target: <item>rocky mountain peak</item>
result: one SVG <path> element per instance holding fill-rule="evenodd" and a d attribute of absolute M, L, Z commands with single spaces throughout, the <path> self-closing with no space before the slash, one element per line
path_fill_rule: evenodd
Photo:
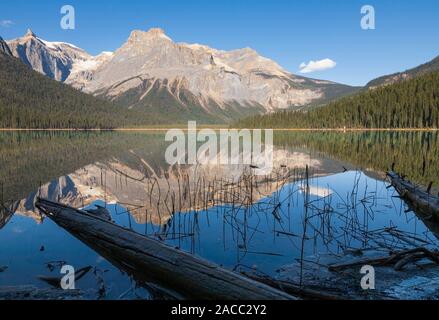
<path fill-rule="evenodd" d="M 37 71 L 48 76 L 53 79 L 60 81 L 65 81 L 69 75 L 74 63 L 86 60 L 90 58 L 90 55 L 83 50 L 74 46 L 74 45 L 62 42 L 54 42 L 46 41 L 36 36 L 34 32 L 29 28 L 23 37 L 7 41 L 7 44 L 13 56 L 20 58 L 23 62 Z"/>
<path fill-rule="evenodd" d="M 254 55 L 258 55 L 257 51 L 249 47 L 245 47 L 245 48 L 234 50 L 241 53 L 242 54 Z"/>
<path fill-rule="evenodd" d="M 33 37 L 31 38 L 36 38 L 36 36 L 34 32 L 29 28 L 24 36 L 26 38 Z"/>
<path fill-rule="evenodd" d="M 128 43 L 144 42 L 148 42 L 160 40 L 172 41 L 165 33 L 163 29 L 157 28 L 153 28 L 147 31 L 137 30 L 132 31 L 128 40 Z"/>
<path fill-rule="evenodd" d="M 150 29 L 146 32 L 146 33 L 151 36 L 161 36 L 165 35 L 165 31 L 163 29 L 159 28 L 152 28 Z"/>

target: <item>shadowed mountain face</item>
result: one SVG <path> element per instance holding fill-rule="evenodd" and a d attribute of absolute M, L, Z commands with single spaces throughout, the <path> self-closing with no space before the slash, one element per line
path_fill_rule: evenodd
<path fill-rule="evenodd" d="M 7 44 L 3 39 L 4 38 L 0 37 L 0 54 L 5 54 L 3 55 L 11 56 L 12 54 L 10 50 L 10 49 Z"/>
<path fill-rule="evenodd" d="M 36 70 L 52 78 L 66 83 L 85 92 L 94 94 L 116 102 L 124 107 L 145 110 L 158 118 L 166 114 L 168 122 L 174 122 L 179 119 L 195 119 L 207 122 L 225 122 L 241 117 L 290 108 L 300 108 L 321 103 L 354 92 L 357 88 L 331 82 L 296 76 L 285 70 L 275 62 L 259 55 L 256 51 L 249 48 L 227 51 L 218 50 L 202 45 L 173 42 L 161 29 L 152 29 L 148 31 L 133 31 L 127 41 L 114 53 L 106 52 L 94 57 L 84 51 L 70 44 L 59 42 L 50 42 L 40 39 L 30 29 L 25 36 L 8 42 L 14 55 Z M 178 118 L 172 116 L 176 111 L 181 113 Z"/>

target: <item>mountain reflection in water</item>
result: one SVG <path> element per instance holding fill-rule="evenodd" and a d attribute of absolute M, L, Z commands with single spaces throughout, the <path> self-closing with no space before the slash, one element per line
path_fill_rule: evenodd
<path fill-rule="evenodd" d="M 41 274 L 56 274 L 60 270 L 48 268 L 49 261 L 64 261 L 80 268 L 87 265 L 97 267 L 108 286 L 107 298 L 153 298 L 152 290 L 136 289 L 130 278 L 93 251 L 41 216 L 33 205 L 37 196 L 79 207 L 93 207 L 95 203 L 106 206 L 117 223 L 161 240 L 231 269 L 239 267 L 253 268 L 268 274 L 275 274 L 277 269 L 300 258 L 303 240 L 305 256 L 329 252 L 340 253 L 353 248 L 378 248 L 388 246 L 402 249 L 406 245 L 388 230 L 399 230 L 413 235 L 432 246 L 437 246 L 437 226 L 427 221 L 427 227 L 413 212 L 405 212 L 405 205 L 383 181 L 383 172 L 393 161 L 406 174 L 425 184 L 430 180 L 438 182 L 437 171 L 438 163 L 437 133 L 287 133 L 275 134 L 274 169 L 270 176 L 253 176 L 248 166 L 168 166 L 164 161 L 166 145 L 163 133 L 110 133 L 0 133 L 1 157 L 0 182 L 2 186 L 2 202 L 17 213 L 13 216 L 4 208 L 0 214 L 0 266 L 7 265 L 8 269 L 0 274 L 0 285 L 27 285 L 46 286 L 35 277 Z M 79 288 L 89 290 L 87 298 L 95 298 L 96 275 L 91 273 L 79 281 Z M 306 165 L 309 169 L 308 188 L 305 183 Z"/>

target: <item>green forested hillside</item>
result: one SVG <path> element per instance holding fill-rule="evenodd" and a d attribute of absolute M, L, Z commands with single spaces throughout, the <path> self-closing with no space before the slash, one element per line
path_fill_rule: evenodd
<path fill-rule="evenodd" d="M 285 111 L 259 116 L 250 117 L 237 122 L 235 127 L 290 128 L 417 128 L 439 128 L 439 72 L 434 72 L 410 80 L 367 91 L 335 101 L 323 107 L 307 112 Z"/>
<path fill-rule="evenodd" d="M 113 104 L 80 92 L 68 86 L 48 78 L 30 69 L 17 59 L 0 53 L 0 128 L 112 128 L 130 125 L 141 125 L 149 119 L 142 113 L 118 107 Z"/>

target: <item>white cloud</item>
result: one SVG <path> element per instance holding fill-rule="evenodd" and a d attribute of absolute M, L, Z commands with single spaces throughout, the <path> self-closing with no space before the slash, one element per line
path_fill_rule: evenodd
<path fill-rule="evenodd" d="M 325 59 L 316 61 L 311 60 L 307 63 L 302 63 L 299 67 L 301 73 L 309 73 L 314 72 L 321 71 L 334 68 L 337 64 L 336 62 L 328 58 Z"/>
<path fill-rule="evenodd" d="M 15 23 L 11 20 L 0 20 L 0 26 L 3 27 L 7 28 L 13 25 Z"/>

